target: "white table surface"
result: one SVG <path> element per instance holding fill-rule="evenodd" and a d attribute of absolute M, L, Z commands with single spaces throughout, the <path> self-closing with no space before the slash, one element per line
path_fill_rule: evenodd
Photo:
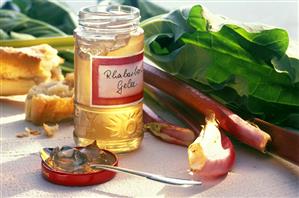
<path fill-rule="evenodd" d="M 214 181 L 204 181 L 203 186 L 189 187 L 178 187 L 170 186 L 137 177 L 118 173 L 114 179 L 104 184 L 85 187 L 68 187 L 52 184 L 44 180 L 41 176 L 40 159 L 37 154 L 29 154 L 37 152 L 43 147 L 50 147 L 74 144 L 72 137 L 73 126 L 71 122 L 61 124 L 59 132 L 52 138 L 48 138 L 42 135 L 29 137 L 20 139 L 15 137 L 16 132 L 23 131 L 25 127 L 30 127 L 34 129 L 39 128 L 24 120 L 24 104 L 21 98 L 16 97 L 19 101 L 4 99 L 0 99 L 1 109 L 1 137 L 0 141 L 1 145 L 1 173 L 0 177 L 1 185 L 1 197 L 299 197 L 299 167 L 285 161 L 262 154 L 247 147 L 240 145 L 236 145 L 236 162 L 232 172 L 225 177 Z M 141 148 L 134 152 L 119 155 L 120 161 L 119 166 L 144 171 L 170 176 L 184 178 L 192 178 L 188 173 L 187 152 L 186 148 L 180 146 L 168 144 L 157 139 L 146 132 Z"/>

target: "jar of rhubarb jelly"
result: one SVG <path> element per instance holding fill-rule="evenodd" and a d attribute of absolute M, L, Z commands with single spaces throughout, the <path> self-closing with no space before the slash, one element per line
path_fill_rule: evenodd
<path fill-rule="evenodd" d="M 74 137 L 75 143 L 79 146 L 85 146 L 90 144 L 95 140 L 99 147 L 115 152 L 125 152 L 137 149 L 141 143 L 143 136 L 142 104 L 143 94 L 143 56 L 144 40 L 143 29 L 139 27 L 140 15 L 139 10 L 134 7 L 119 5 L 111 5 L 107 6 L 97 6 L 84 8 L 79 13 L 79 27 L 74 31 L 75 43 L 75 121 Z"/>

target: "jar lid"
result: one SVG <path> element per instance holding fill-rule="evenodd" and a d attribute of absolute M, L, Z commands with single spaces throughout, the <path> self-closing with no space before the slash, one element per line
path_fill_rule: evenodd
<path fill-rule="evenodd" d="M 86 186 L 104 183 L 112 179 L 116 174 L 116 172 L 111 171 L 102 169 L 95 172 L 81 173 L 69 173 L 55 170 L 49 166 L 42 160 L 41 165 L 41 169 L 43 178 L 44 178 L 50 182 L 53 183 L 66 186 Z M 118 160 L 117 155 L 107 150 L 102 150 L 104 151 L 115 158 L 115 161 L 111 165 L 113 166 L 118 166 Z M 75 147 L 78 148 L 80 147 Z"/>

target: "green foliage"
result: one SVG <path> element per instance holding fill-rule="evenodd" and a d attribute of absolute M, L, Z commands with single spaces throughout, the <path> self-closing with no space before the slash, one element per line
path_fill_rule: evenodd
<path fill-rule="evenodd" d="M 288 47 L 289 41 L 287 32 L 282 29 L 257 25 L 239 24 L 232 24 L 222 18 L 206 13 L 202 7 L 198 5 L 188 9 L 176 10 L 167 14 L 154 17 L 143 22 L 142 25 L 145 31 L 145 55 L 163 69 L 198 88 L 204 87 L 205 91 L 211 96 L 217 100 L 227 105 L 237 112 L 242 112 L 249 116 L 257 116 L 272 122 L 282 124 L 282 123 L 297 127 L 294 123 L 299 123 L 298 117 L 299 113 L 299 87 L 298 74 L 299 68 L 298 59 L 288 57 L 285 53 Z M 291 122 L 286 121 L 291 117 Z"/>
<path fill-rule="evenodd" d="M 21 12 L 23 14 L 33 19 L 39 20 L 49 24 L 59 29 L 63 32 L 67 34 L 73 34 L 73 30 L 75 29 L 76 25 L 76 18 L 74 13 L 70 9 L 67 5 L 60 1 L 54 0 L 10 0 L 3 5 L 3 9 L 10 9 Z"/>
<path fill-rule="evenodd" d="M 65 33 L 58 29 L 44 22 L 27 17 L 27 16 L 12 10 L 10 10 L 0 9 L 0 26 L 3 31 L 10 36 L 11 32 L 12 32 L 24 34 L 31 35 L 35 37 L 42 37 L 59 36 L 66 35 Z"/>
<path fill-rule="evenodd" d="M 74 72 L 74 54 L 73 50 L 59 50 L 58 55 L 64 59 L 64 63 L 61 65 L 60 66 L 62 70 L 63 74 L 69 73 L 70 72 Z"/>
<path fill-rule="evenodd" d="M 11 38 L 10 37 L 4 30 L 0 29 L 0 40 L 3 40 Z"/>
<path fill-rule="evenodd" d="M 11 39 L 21 40 L 25 40 L 37 38 L 29 34 L 22 33 L 12 32 L 14 31 L 10 32 L 10 35 Z"/>

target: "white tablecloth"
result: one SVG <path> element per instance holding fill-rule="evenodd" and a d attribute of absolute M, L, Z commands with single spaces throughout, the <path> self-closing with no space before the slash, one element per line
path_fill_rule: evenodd
<path fill-rule="evenodd" d="M 16 132 L 23 131 L 25 127 L 38 128 L 28 122 L 24 121 L 24 103 L 22 102 L 8 100 L 0 98 L 1 110 L 1 197 L 98 197 L 194 197 L 299 197 L 299 167 L 287 162 L 255 151 L 243 145 L 236 145 L 237 158 L 233 171 L 223 178 L 213 181 L 204 181 L 203 186 L 189 187 L 178 187 L 166 185 L 156 182 L 133 176 L 118 173 L 114 179 L 104 184 L 85 187 L 68 187 L 56 185 L 45 181 L 41 176 L 40 159 L 37 153 L 41 147 L 50 147 L 66 145 L 73 145 L 72 133 L 73 129 L 72 122 L 61 124 L 59 132 L 52 138 L 48 138 L 42 135 L 38 136 L 32 136 L 20 139 L 15 137 Z M 134 152 L 119 155 L 120 161 L 119 166 L 170 176 L 184 178 L 192 178 L 188 173 L 187 152 L 185 147 L 168 144 L 153 137 L 149 134 L 145 134 L 144 140 L 140 149 Z"/>

